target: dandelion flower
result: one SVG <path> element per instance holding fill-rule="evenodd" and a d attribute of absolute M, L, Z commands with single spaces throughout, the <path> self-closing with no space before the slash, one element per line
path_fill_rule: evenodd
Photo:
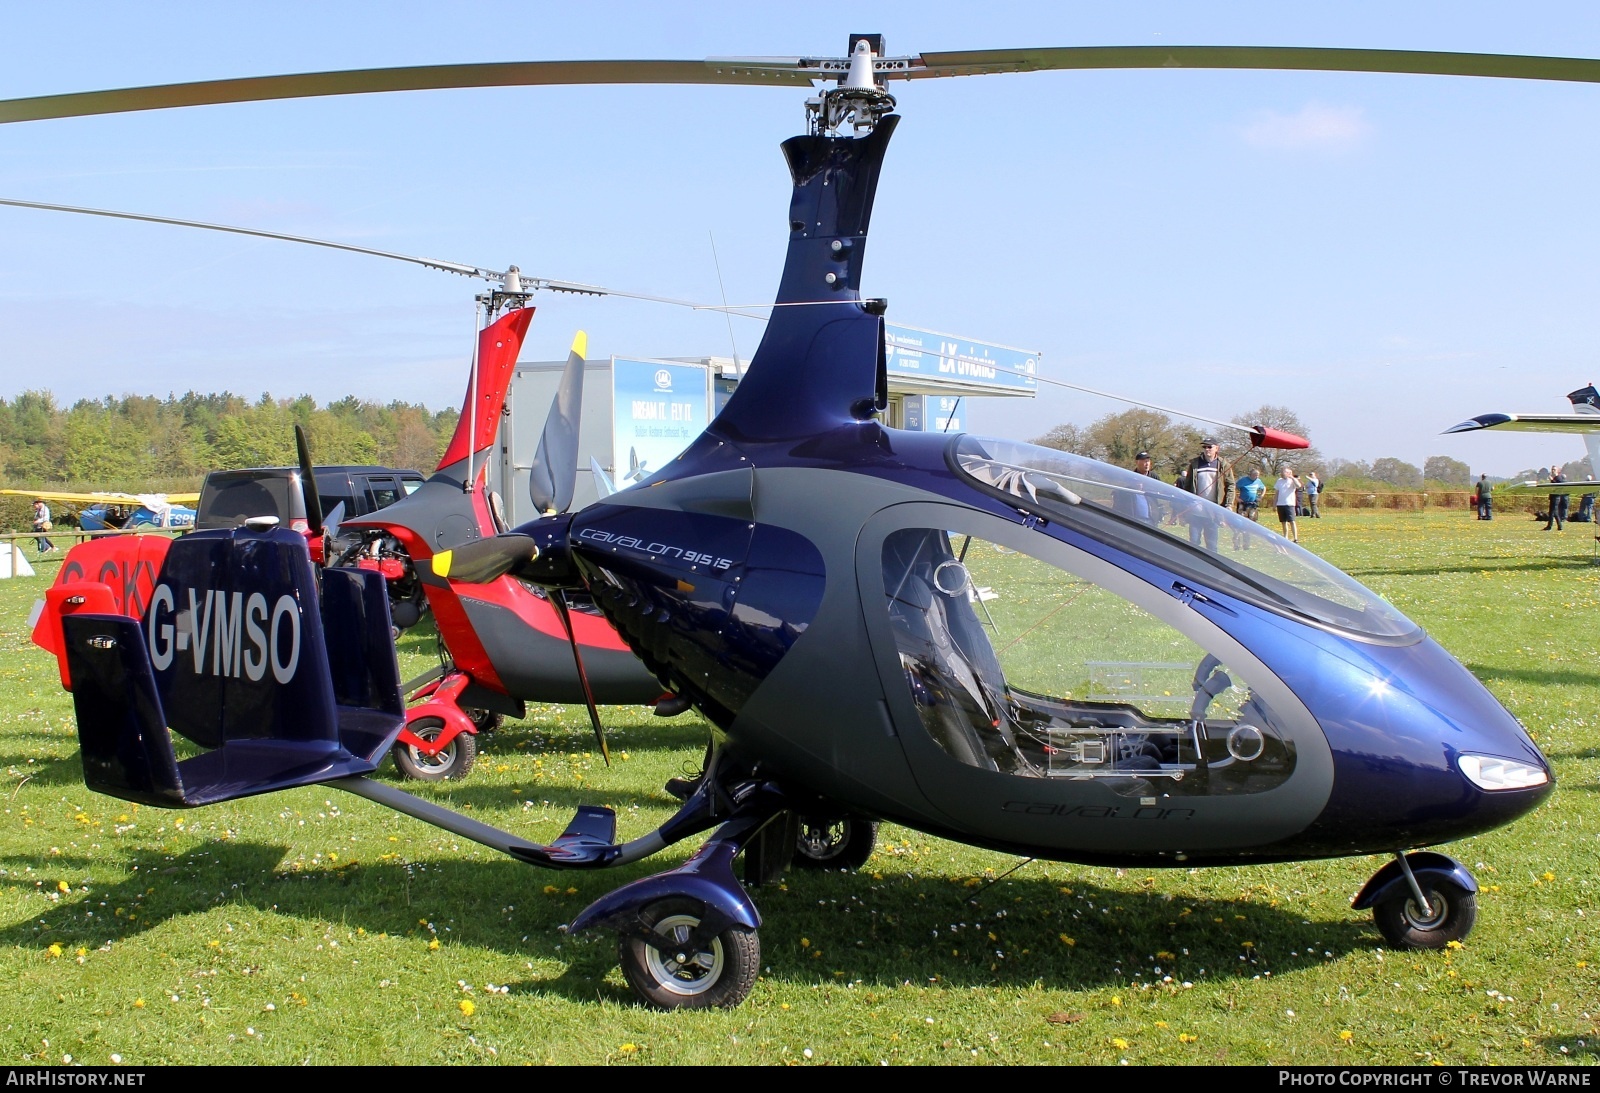
<path fill-rule="evenodd" d="M 637 1045 L 630 1042 L 620 1045 L 618 1050 L 623 1054 L 630 1055 L 637 1053 L 638 1049 Z"/>
<path fill-rule="evenodd" d="M 475 1012 L 475 1004 L 469 999 L 463 999 L 458 1003 L 461 1013 L 466 1017 L 471 1017 Z"/>
<path fill-rule="evenodd" d="M 427 947 L 429 951 L 437 951 L 440 947 L 440 943 L 437 937 L 429 940 Z"/>
<path fill-rule="evenodd" d="M 1353 1032 L 1347 1029 L 1339 1031 L 1339 1040 L 1347 1042 L 1353 1039 Z"/>
<path fill-rule="evenodd" d="M 48 954 L 52 957 L 60 957 L 63 952 L 62 946 L 58 943 L 52 943 L 47 950 Z"/>
<path fill-rule="evenodd" d="M 68 893 L 70 890 L 70 886 L 67 881 L 61 880 L 63 881 L 58 881 L 57 890 L 62 893 Z"/>
<path fill-rule="evenodd" d="M 1113 1038 L 1111 1042 L 1114 1047 L 1120 1051 L 1128 1049 L 1129 1043 L 1126 1039 L 1118 1037 L 1119 1038 Z"/>

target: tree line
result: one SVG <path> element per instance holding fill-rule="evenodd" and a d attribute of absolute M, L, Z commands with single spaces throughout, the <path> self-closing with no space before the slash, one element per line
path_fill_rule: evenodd
<path fill-rule="evenodd" d="M 1159 475 L 1169 482 L 1198 455 L 1201 441 L 1210 435 L 1219 441 L 1221 458 L 1241 473 L 1252 467 L 1269 480 L 1276 477 L 1281 466 L 1292 466 L 1301 477 L 1315 470 L 1326 488 L 1465 489 L 1472 483 L 1471 469 L 1467 463 L 1445 456 L 1430 457 L 1422 468 L 1390 456 L 1367 462 L 1326 457 L 1314 447 L 1302 450 L 1250 449 L 1247 434 L 1178 422 L 1158 411 L 1138 408 L 1108 414 L 1085 426 L 1068 423 L 1057 426 L 1033 442 L 1129 468 L 1139 452 L 1148 452 Z M 1265 405 L 1231 418 L 1235 423 L 1248 426 L 1264 425 L 1311 439 L 1309 431 L 1295 412 L 1283 406 Z"/>
<path fill-rule="evenodd" d="M 133 395 L 79 401 L 63 409 L 48 391 L 27 391 L 10 400 L 0 399 L 0 479 L 11 487 L 175 492 L 196 490 L 208 470 L 293 464 L 296 459 L 293 425 L 303 425 L 318 464 L 381 464 L 431 473 L 460 416 L 455 407 L 434 413 L 424 406 L 397 401 L 382 406 L 350 396 L 320 407 L 310 396 L 278 400 L 266 393 L 253 401 L 232 393 L 169 395 L 166 399 Z"/>

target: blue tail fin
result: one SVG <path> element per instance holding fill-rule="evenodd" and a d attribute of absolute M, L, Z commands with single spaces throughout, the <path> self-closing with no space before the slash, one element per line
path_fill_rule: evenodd
<path fill-rule="evenodd" d="M 170 548 L 142 620 L 106 615 L 74 615 L 63 620 L 86 782 L 93 790 L 154 806 L 189 807 L 372 772 L 403 726 L 404 711 L 382 576 L 358 570 L 314 570 L 304 537 L 289 531 L 240 529 L 187 535 Z M 178 762 L 169 732 L 178 733 L 207 751 Z"/>

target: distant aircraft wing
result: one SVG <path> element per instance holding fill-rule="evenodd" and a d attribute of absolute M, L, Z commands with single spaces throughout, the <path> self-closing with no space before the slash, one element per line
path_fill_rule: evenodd
<path fill-rule="evenodd" d="M 1600 415 L 1590 414 L 1485 414 L 1470 419 L 1445 430 L 1445 434 L 1464 433 L 1492 429 L 1507 431 L 1580 434 L 1589 433 L 1600 433 Z"/>
<path fill-rule="evenodd" d="M 1505 483 L 1501 488 L 1509 492 L 1544 493 L 1569 493 L 1578 494 L 1590 492 L 1600 493 L 1600 481 L 1592 479 L 1570 480 L 1558 483 L 1529 481 Z"/>
<path fill-rule="evenodd" d="M 194 505 L 199 499 L 199 493 L 171 494 L 146 494 L 138 495 L 120 492 L 75 492 L 40 490 L 0 489 L 0 494 L 39 498 L 49 501 L 83 504 L 108 504 L 145 505 L 154 508 L 150 503 L 174 505 Z"/>

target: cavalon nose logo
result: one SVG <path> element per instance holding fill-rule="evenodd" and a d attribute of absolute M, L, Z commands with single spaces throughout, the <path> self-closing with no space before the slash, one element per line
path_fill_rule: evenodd
<path fill-rule="evenodd" d="M 194 674 L 262 681 L 270 669 L 274 681 L 287 684 L 297 671 L 301 645 L 300 611 L 294 597 L 283 593 L 271 605 L 263 593 L 226 592 L 190 587 L 177 591 L 165 583 L 155 586 L 146 620 L 147 642 L 153 668 L 165 671 L 175 663 L 192 666 Z"/>

